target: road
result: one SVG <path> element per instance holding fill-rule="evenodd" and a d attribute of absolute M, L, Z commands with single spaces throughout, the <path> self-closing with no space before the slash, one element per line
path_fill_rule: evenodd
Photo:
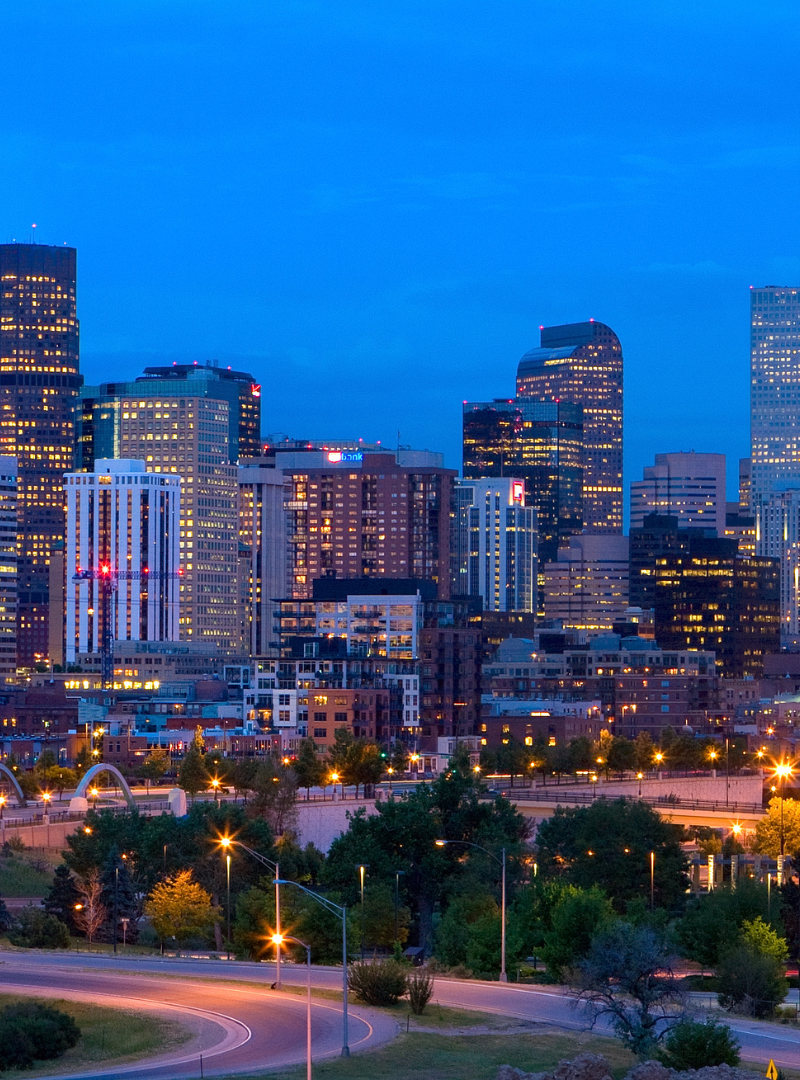
<path fill-rule="evenodd" d="M 304 1060 L 304 1001 L 268 989 L 275 978 L 274 964 L 183 959 L 144 959 L 104 955 L 0 953 L 0 981 L 5 989 L 16 985 L 36 986 L 51 993 L 84 992 L 117 999 L 126 998 L 198 1011 L 207 1026 L 196 1038 L 205 1041 L 204 1070 L 206 1076 L 229 1074 Z M 434 1000 L 443 1005 L 487 1012 L 573 1030 L 585 1029 L 586 1023 L 565 990 L 448 979 L 439 977 L 435 982 Z M 741 1042 L 743 1060 L 765 1066 L 771 1058 L 778 1066 L 800 1069 L 800 1042 L 795 1029 L 768 1023 L 729 1018 Z M 140 1077 L 147 1080 L 199 1076 L 199 1043 L 177 1055 L 173 1062 L 106 1073 L 105 1077 Z M 341 1011 L 334 1001 L 314 1005 L 314 1057 L 338 1053 L 341 1042 Z M 351 1048 L 366 1048 L 391 1038 L 396 1026 L 372 1010 L 351 1007 Z M 335 991 L 341 989 L 341 969 L 313 968 L 313 986 Z M 305 968 L 284 964 L 283 981 L 303 986 Z M 216 1057 L 210 1058 L 212 1044 L 218 1045 Z"/>

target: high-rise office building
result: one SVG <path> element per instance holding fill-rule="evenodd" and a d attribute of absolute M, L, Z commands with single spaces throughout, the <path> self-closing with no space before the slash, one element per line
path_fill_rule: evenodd
<path fill-rule="evenodd" d="M 780 567 L 781 625 L 781 639 L 784 646 L 795 648 L 800 644 L 800 481 L 797 485 L 779 484 L 768 497 L 762 496 L 758 506 L 758 516 L 756 529 L 758 553 L 775 559 Z"/>
<path fill-rule="evenodd" d="M 699 649 L 714 651 L 720 673 L 729 678 L 762 677 L 764 654 L 780 650 L 780 565 L 778 560 L 765 557 L 741 557 L 735 539 L 708 537 L 688 529 L 684 549 L 656 558 L 653 568 L 655 579 L 655 629 L 657 642 L 665 650 Z"/>
<path fill-rule="evenodd" d="M 182 640 L 211 643 L 232 651 L 241 647 L 241 628 L 238 613 L 238 496 L 237 467 L 231 463 L 229 440 L 231 426 L 228 401 L 207 396 L 183 396 L 193 383 L 155 380 L 86 388 L 84 404 L 90 399 L 98 417 L 107 416 L 100 445 L 108 447 L 109 431 L 115 457 L 144 461 L 148 472 L 177 475 L 183 479 L 179 544 L 182 568 L 180 630 Z M 93 472 L 95 457 L 84 453 L 84 464 L 91 459 Z M 158 393 L 178 387 L 179 393 Z"/>
<path fill-rule="evenodd" d="M 258 457 L 261 453 L 260 424 L 261 387 L 251 374 L 220 367 L 214 362 L 205 364 L 179 365 L 146 368 L 144 375 L 132 382 L 105 383 L 98 386 L 86 386 L 81 393 L 77 440 L 78 444 L 77 467 L 87 471 L 93 470 L 95 458 L 117 458 L 122 451 L 122 419 L 120 415 L 123 399 L 140 398 L 206 398 L 226 401 L 228 405 L 228 456 L 232 464 L 245 457 Z"/>
<path fill-rule="evenodd" d="M 12 679 L 16 673 L 17 593 L 17 529 L 18 525 L 17 506 L 17 463 L 14 457 L 0 456 L 0 679 Z"/>
<path fill-rule="evenodd" d="M 751 458 L 739 458 L 739 509 L 742 514 L 749 514 L 751 511 Z"/>
<path fill-rule="evenodd" d="M 590 322 L 542 328 L 540 346 L 529 351 L 520 360 L 517 377 L 517 396 L 580 405 L 583 409 L 583 520 L 586 533 L 621 533 L 623 521 L 622 469 L 623 461 L 623 362 L 621 344 L 616 334 L 605 324 L 590 319 Z"/>
<path fill-rule="evenodd" d="M 78 653 L 99 652 L 104 642 L 105 618 L 110 617 L 112 641 L 179 641 L 180 563 L 179 543 L 180 525 L 181 479 L 175 475 L 148 473 L 143 460 L 98 460 L 93 473 L 74 473 L 66 475 L 67 527 L 65 571 L 66 585 L 66 661 L 74 664 Z M 79 570 L 101 570 L 105 565 L 111 574 L 121 571 L 110 599 L 109 610 L 104 610 L 103 583 L 100 579 L 73 580 Z"/>
<path fill-rule="evenodd" d="M 520 398 L 516 400 L 498 399 L 491 402 L 465 402 L 463 406 L 463 477 L 469 480 L 497 477 L 515 477 L 524 480 L 526 505 L 536 509 L 538 520 L 540 565 L 555 560 L 559 546 L 566 544 L 569 537 L 583 530 L 583 411 L 581 406 L 562 402 Z"/>
<path fill-rule="evenodd" d="M 800 481 L 800 288 L 769 286 L 751 289 L 751 495 L 754 506 L 770 496 L 776 484 Z"/>
<path fill-rule="evenodd" d="M 564 627 L 596 632 L 610 631 L 616 622 L 624 621 L 629 604 L 629 538 L 612 534 L 602 535 L 593 534 L 570 537 L 568 548 L 559 549 L 557 562 L 545 566 L 545 613 L 548 620 L 559 620 Z"/>
<path fill-rule="evenodd" d="M 73 468 L 76 401 L 82 380 L 79 374 L 79 328 L 76 304 L 76 252 L 74 248 L 37 245 L 0 244 L 0 452 L 18 459 L 17 605 L 17 664 L 27 668 L 48 659 L 49 629 L 49 563 L 52 546 L 64 540 L 63 474 Z"/>
<path fill-rule="evenodd" d="M 713 529 L 720 536 L 724 535 L 726 520 L 726 465 L 725 454 L 687 453 L 655 454 L 655 465 L 644 467 L 642 481 L 631 481 L 630 529 L 640 528 L 648 515 L 653 514 L 677 517 L 679 525 L 689 528 Z"/>
<path fill-rule="evenodd" d="M 537 534 L 536 511 L 525 504 L 525 482 L 519 479 L 498 478 L 456 482 L 451 548 L 458 553 L 453 559 L 454 571 L 451 589 L 454 595 L 482 596 L 484 610 L 535 612 L 537 600 Z"/>
<path fill-rule="evenodd" d="M 277 602 L 290 593 L 287 580 L 287 513 L 284 509 L 284 476 L 282 471 L 247 461 L 238 470 L 239 496 L 239 537 L 241 554 L 243 629 L 244 645 L 253 656 L 265 656 L 276 638 L 275 629 Z"/>
<path fill-rule="evenodd" d="M 435 581 L 440 598 L 447 599 L 450 589 L 450 511 L 455 470 L 444 469 L 441 455 L 427 451 L 404 450 L 376 452 L 310 449 L 276 452 L 273 461 L 285 477 L 284 508 L 286 515 L 286 562 L 288 594 L 296 600 L 311 597 L 313 580 L 326 577 L 357 578 L 374 575 Z"/>

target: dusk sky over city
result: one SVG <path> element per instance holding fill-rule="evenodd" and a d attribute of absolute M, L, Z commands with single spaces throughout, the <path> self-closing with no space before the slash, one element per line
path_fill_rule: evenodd
<path fill-rule="evenodd" d="M 735 487 L 734 459 L 749 453 L 749 286 L 800 282 L 797 224 L 797 5 L 663 3 L 415 2 L 197 2 L 121 0 L 112 5 L 84 2 L 5 6 L 3 20 L 2 242 L 36 240 L 78 247 L 82 370 L 87 382 L 137 376 L 145 364 L 211 359 L 253 372 L 263 383 L 263 430 L 313 438 L 362 437 L 444 450 L 448 466 L 460 466 L 460 402 L 513 394 L 517 361 L 538 342 L 538 326 L 600 318 L 620 335 L 625 357 L 625 488 L 656 452 L 695 449 L 729 454 L 729 491 Z"/>

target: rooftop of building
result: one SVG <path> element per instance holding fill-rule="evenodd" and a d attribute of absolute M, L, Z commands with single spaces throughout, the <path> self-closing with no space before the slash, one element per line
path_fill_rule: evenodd
<path fill-rule="evenodd" d="M 592 319 L 586 322 L 540 328 L 540 345 L 526 352 L 519 362 L 518 375 L 524 375 L 541 369 L 550 361 L 570 358 L 576 350 L 592 342 L 605 333 L 614 334 L 610 327 L 596 320 Z"/>

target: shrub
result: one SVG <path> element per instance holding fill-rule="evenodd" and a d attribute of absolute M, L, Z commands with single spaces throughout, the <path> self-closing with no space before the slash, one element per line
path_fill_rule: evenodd
<path fill-rule="evenodd" d="M 25 1002 L 6 1006 L 0 1010 L 0 1071 L 15 1068 L 25 1068 L 39 1060 L 46 1060 L 58 1057 L 77 1044 L 81 1036 L 81 1030 L 71 1016 L 55 1008 L 35 1002 Z"/>
<path fill-rule="evenodd" d="M 739 1042 L 728 1026 L 710 1018 L 704 1023 L 689 1021 L 682 1022 L 669 1033 L 665 1041 L 664 1048 L 658 1055 L 660 1060 L 668 1067 L 678 1071 L 693 1070 L 724 1064 L 734 1067 L 740 1063 Z"/>
<path fill-rule="evenodd" d="M 407 987 L 407 969 L 393 960 L 372 962 L 355 962 L 348 968 L 348 984 L 358 998 L 367 1004 L 378 1006 L 393 1005 L 405 994 Z"/>
<path fill-rule="evenodd" d="M 21 947 L 47 949 L 70 948 L 70 938 L 67 926 L 56 917 L 34 907 L 28 907 L 21 910 L 13 923 L 8 935 L 11 944 Z"/>
<path fill-rule="evenodd" d="M 433 994 L 434 982 L 432 977 L 426 972 L 416 969 L 407 979 L 407 989 L 411 1010 L 416 1015 L 422 1015 Z"/>

